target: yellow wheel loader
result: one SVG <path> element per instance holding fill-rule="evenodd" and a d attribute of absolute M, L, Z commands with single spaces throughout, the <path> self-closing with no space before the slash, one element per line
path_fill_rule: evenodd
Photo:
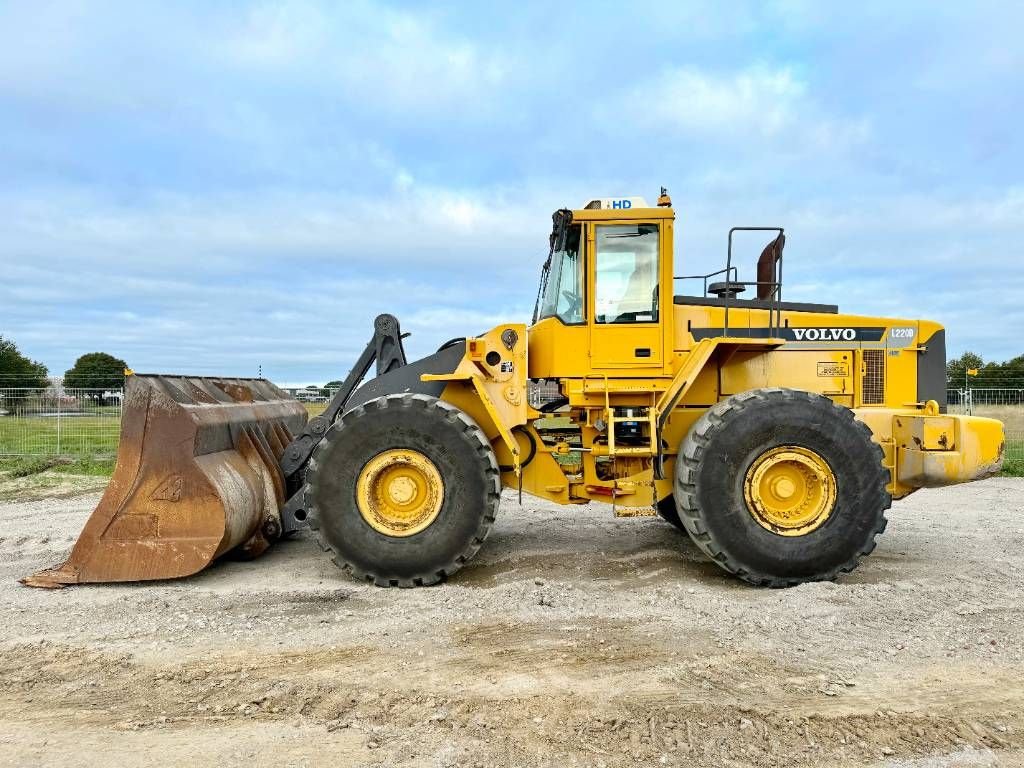
<path fill-rule="evenodd" d="M 975 480 L 1000 470 L 1004 435 L 1000 421 L 945 413 L 945 335 L 936 322 L 842 314 L 835 305 L 784 300 L 782 228 L 736 228 L 729 233 L 725 267 L 709 275 L 674 275 L 674 213 L 665 190 L 654 207 L 637 198 L 597 199 L 580 209 L 555 212 L 532 325 L 506 323 L 478 336 L 451 340 L 427 358 L 407 363 L 398 320 L 387 314 L 376 318 L 374 336 L 324 413 L 308 421 L 303 405 L 267 381 L 136 374 L 127 379 L 119 456 L 109 487 L 65 563 L 23 580 L 33 586 L 172 578 L 194 574 L 225 553 L 257 556 L 275 539 L 308 526 L 344 571 L 377 585 L 407 587 L 438 583 L 467 564 L 485 541 L 495 519 L 503 486 L 562 504 L 610 503 L 616 516 L 660 516 L 681 529 L 718 565 L 750 583 L 775 587 L 836 577 L 855 568 L 883 530 L 890 501 L 922 488 Z M 743 281 L 732 254 L 736 234 L 762 230 L 771 233 L 751 278 Z M 374 363 L 377 377 L 363 381 Z"/>

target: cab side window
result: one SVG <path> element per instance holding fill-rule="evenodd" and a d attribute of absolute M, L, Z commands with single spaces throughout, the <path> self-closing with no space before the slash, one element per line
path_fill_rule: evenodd
<path fill-rule="evenodd" d="M 659 236 L 656 224 L 605 225 L 596 227 L 595 298 L 595 322 L 604 324 L 617 323 L 652 323 L 658 321 Z"/>

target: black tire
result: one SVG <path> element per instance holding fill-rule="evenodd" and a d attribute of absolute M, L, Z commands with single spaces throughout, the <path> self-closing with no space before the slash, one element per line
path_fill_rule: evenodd
<path fill-rule="evenodd" d="M 860 558 L 874 550 L 876 536 L 886 528 L 885 512 L 892 503 L 888 492 L 889 472 L 882 464 L 882 448 L 872 441 L 869 428 L 855 419 L 852 411 L 821 395 L 790 389 L 758 389 L 735 395 L 709 409 L 695 424 L 683 442 L 676 463 L 675 495 L 679 516 L 694 542 L 720 567 L 755 585 L 783 587 L 810 581 L 830 580 L 857 567 Z M 749 468 L 759 456 L 771 448 L 793 445 L 813 451 L 827 462 L 835 478 L 835 500 L 831 513 L 819 527 L 799 536 L 782 536 L 762 526 L 749 510 L 744 495 L 744 482 Z"/>
<path fill-rule="evenodd" d="M 426 395 L 406 393 L 374 399 L 344 414 L 331 428 L 313 453 L 305 481 L 310 527 L 315 530 L 323 548 L 333 552 L 335 563 L 358 579 L 384 586 L 412 587 L 436 584 L 457 571 L 477 553 L 494 523 L 500 498 L 499 472 L 493 449 L 482 430 L 469 416 L 451 404 Z M 382 452 L 394 448 L 414 449 L 432 460 L 444 482 L 444 495 L 439 514 L 427 528 L 411 536 L 397 537 L 376 531 L 362 516 L 356 502 L 357 477 L 368 461 Z"/>
<path fill-rule="evenodd" d="M 679 516 L 676 503 L 673 495 L 670 495 L 659 501 L 657 506 L 659 516 L 663 518 L 666 522 L 683 531 L 687 531 Z"/>

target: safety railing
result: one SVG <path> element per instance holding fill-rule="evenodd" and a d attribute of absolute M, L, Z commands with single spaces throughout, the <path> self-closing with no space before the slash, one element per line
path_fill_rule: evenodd
<path fill-rule="evenodd" d="M 730 309 L 734 307 L 739 293 L 749 287 L 755 287 L 759 296 L 762 292 L 761 288 L 766 288 L 763 308 L 768 310 L 768 336 L 774 336 L 782 326 L 782 252 L 784 240 L 784 229 L 780 227 L 764 227 L 749 226 L 730 228 L 728 235 L 727 260 L 725 268 L 703 275 L 674 276 L 673 280 L 701 280 L 703 284 L 703 297 L 708 298 L 709 288 L 715 285 L 708 281 L 723 274 L 725 278 L 718 295 L 724 308 L 723 335 L 730 336 Z M 778 245 L 777 251 L 772 254 L 770 267 L 772 280 L 739 281 L 738 276 L 738 269 L 733 263 L 733 251 L 734 235 L 738 232 L 777 232 L 777 238 L 768 244 L 769 248 Z"/>
<path fill-rule="evenodd" d="M 1024 408 L 1024 388 L 956 388 L 947 390 L 947 403 L 951 412 L 972 413 L 975 406 L 1004 407 L 1019 407 Z"/>

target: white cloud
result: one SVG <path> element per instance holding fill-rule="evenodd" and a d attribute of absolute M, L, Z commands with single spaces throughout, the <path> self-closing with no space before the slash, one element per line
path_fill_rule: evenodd
<path fill-rule="evenodd" d="M 965 338 L 987 355 L 1019 353 L 1024 188 L 1020 187 L 1021 145 L 1012 129 L 1019 121 L 1014 14 L 929 8 L 930 34 L 921 39 L 918 6 L 822 10 L 815 2 L 664 4 L 633 15 L 626 31 L 619 11 L 597 7 L 567 26 L 542 3 L 491 7 L 468 16 L 443 6 L 363 0 L 341 3 L 307 0 L 235 4 L 39 2 L 0 2 L 0 263 L 0 329 L 32 347 L 27 351 L 59 368 L 80 352 L 114 343 L 145 367 L 251 372 L 256 360 L 277 365 L 288 381 L 308 370 L 334 375 L 358 353 L 377 311 L 394 311 L 412 331 L 411 354 L 426 353 L 442 339 L 529 315 L 552 210 L 604 193 L 653 195 L 664 182 L 676 200 L 678 272 L 710 271 L 723 266 L 726 230 L 734 224 L 783 224 L 788 234 L 787 296 L 842 303 L 844 310 L 936 317 L 949 323 L 951 348 Z M 1017 324 L 1000 338 L 989 337 L 987 314 Z"/>
<path fill-rule="evenodd" d="M 428 354 L 447 338 L 480 332 L 501 322 L 528 320 L 547 232 L 548 208 L 543 194 L 519 196 L 531 204 L 513 203 L 507 191 L 492 189 L 476 192 L 416 186 L 412 181 L 406 194 L 376 198 L 312 195 L 250 196 L 240 201 L 159 196 L 127 206 L 64 190 L 0 200 L 6 214 L 0 225 L 5 280 L 0 285 L 3 327 L 30 351 L 61 372 L 76 356 L 97 346 L 125 358 L 137 369 L 251 374 L 260 363 L 268 375 L 321 377 L 318 371 L 340 375 L 362 349 L 376 314 L 392 311 L 414 335 L 407 345 L 412 357 Z"/>
<path fill-rule="evenodd" d="M 318 58 L 324 48 L 331 44 L 330 26 L 327 14 L 317 4 L 297 2 L 282 2 L 270 4 L 263 4 L 251 9 L 235 34 L 227 39 L 226 48 L 230 55 L 238 62 L 263 68 L 273 71 L 292 66 L 299 61 Z"/>
<path fill-rule="evenodd" d="M 985 235 L 1014 235 L 1024 229 L 1024 187 L 1010 187 L 981 193 L 952 195 L 948 192 L 923 193 L 879 194 L 871 198 L 848 197 L 843 200 L 819 199 L 805 200 L 791 211 L 791 224 L 807 232 L 824 233 L 833 232 L 845 237 L 857 234 L 872 236 L 878 235 L 922 238 L 946 243 L 960 236 L 970 236 L 972 240 Z"/>
<path fill-rule="evenodd" d="M 318 109 L 333 110 L 342 124 L 351 110 L 408 119 L 415 115 L 440 115 L 458 109 L 466 120 L 493 114 L 501 89 L 522 66 L 496 45 L 486 46 L 449 31 L 431 13 L 415 7 L 401 9 L 373 0 L 336 3 L 301 0 L 211 6 L 198 13 L 179 3 L 120 4 L 104 14 L 94 4 L 73 0 L 57 4 L 21 2 L 0 5 L 0 95 L 10 94 L 27 103 L 59 106 L 82 115 L 98 115 L 112 110 L 161 129 L 211 130 L 229 136 L 244 135 L 257 143 L 281 132 L 280 123 L 300 123 L 302 117 L 268 107 L 267 93 L 289 92 L 297 101 L 312 98 Z"/>
<path fill-rule="evenodd" d="M 764 67 L 754 67 L 726 75 L 714 75 L 691 68 L 677 68 L 666 71 L 651 84 L 637 90 L 636 97 L 646 99 L 650 118 L 671 128 L 712 132 L 722 131 L 743 133 L 754 132 L 772 136 L 794 122 L 798 106 L 805 97 L 806 85 L 787 68 L 771 69 Z"/>
<path fill-rule="evenodd" d="M 345 365 L 359 352 L 375 314 L 393 311 L 414 335 L 409 354 L 424 355 L 448 337 L 478 332 L 504 321 L 526 321 L 532 306 L 550 209 L 586 198 L 578 188 L 557 194 L 540 188 L 461 190 L 413 186 L 407 194 L 388 198 L 303 196 L 251 197 L 242 202 L 156 198 L 143 207 L 124 208 L 86 196 L 50 194 L 48 201 L 0 200 L 8 215 L 0 225 L 6 279 L 0 286 L 4 327 L 34 355 L 62 370 L 81 351 L 104 345 L 139 367 L 243 374 L 260 362 L 272 371 L 326 370 Z M 787 298 L 840 303 L 846 312 L 936 319 L 949 325 L 951 350 L 974 347 L 992 356 L 1012 356 L 1012 339 L 985 338 L 986 316 L 996 312 L 1008 322 L 1021 321 L 1015 298 L 1024 289 L 1014 265 L 1024 256 L 1016 239 L 1024 226 L 1024 190 L 1013 188 L 1000 193 L 945 201 L 921 195 L 887 196 L 841 204 L 829 198 L 788 202 L 748 197 L 735 209 L 720 209 L 698 189 L 677 196 L 676 272 L 690 274 L 722 267 L 725 232 L 733 224 L 777 222 L 787 226 Z M 740 250 L 740 268 L 748 275 L 762 243 L 754 238 Z M 755 221 L 741 218 L 740 209 L 765 213 Z"/>
<path fill-rule="evenodd" d="M 673 138 L 683 136 L 711 145 L 726 145 L 739 158 L 769 148 L 794 153 L 840 152 L 867 142 L 872 136 L 871 120 L 865 116 L 850 118 L 829 115 L 815 100 L 810 85 L 789 66 L 753 65 L 742 69 L 720 72 L 685 66 L 665 69 L 652 79 L 646 79 L 596 109 L 597 123 L 614 136 L 641 125 L 646 132 Z"/>
<path fill-rule="evenodd" d="M 504 83 L 512 64 L 502 52 L 441 31 L 428 15 L 364 0 L 340 5 L 325 5 L 297 1 L 259 5 L 250 11 L 240 28 L 223 45 L 224 58 L 237 67 L 265 72 L 276 81 L 291 79 L 333 83 L 348 96 L 363 99 L 375 109 L 406 110 L 429 113 L 463 107 L 467 118 L 491 102 L 492 91 Z"/>
<path fill-rule="evenodd" d="M 545 242 L 550 195 L 515 195 L 501 189 L 463 190 L 415 185 L 410 176 L 402 193 L 363 197 L 353 190 L 331 195 L 272 192 L 248 194 L 245 198 L 159 194 L 127 205 L 60 187 L 0 197 L 5 213 L 0 225 L 4 250 L 20 258 L 57 258 L 64 263 L 110 263 L 157 271 L 204 259 L 206 269 L 218 262 L 236 266 L 243 252 L 247 261 L 276 262 L 286 258 L 349 259 L 356 265 L 376 265 L 384 254 L 393 265 L 467 263 L 478 259 L 482 249 L 507 253 L 519 247 L 536 254 Z"/>

